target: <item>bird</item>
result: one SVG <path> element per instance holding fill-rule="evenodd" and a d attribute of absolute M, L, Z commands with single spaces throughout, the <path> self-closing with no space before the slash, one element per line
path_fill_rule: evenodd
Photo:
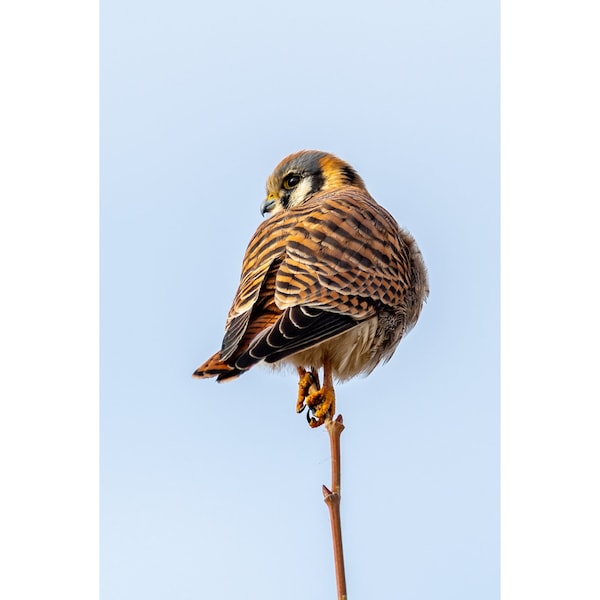
<path fill-rule="evenodd" d="M 197 378 L 215 378 L 219 382 L 234 379 L 261 362 L 273 366 L 292 365 L 299 375 L 296 410 L 305 413 L 310 427 L 318 427 L 334 416 L 336 401 L 334 381 L 344 382 L 358 375 L 369 375 L 378 364 L 389 361 L 403 337 L 414 327 L 429 293 L 427 270 L 421 253 L 413 237 L 369 193 L 362 178 L 352 166 L 331 153 L 315 150 L 302 150 L 286 157 L 276 166 L 266 183 L 266 196 L 261 206 L 261 214 L 268 217 L 259 226 L 248 244 L 242 264 L 240 282 L 227 317 L 221 348 L 192 373 Z M 324 377 L 321 386 L 319 370 Z"/>

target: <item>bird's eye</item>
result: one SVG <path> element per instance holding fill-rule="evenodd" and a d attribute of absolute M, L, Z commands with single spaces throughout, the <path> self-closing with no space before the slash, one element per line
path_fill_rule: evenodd
<path fill-rule="evenodd" d="M 283 183 L 283 187 L 287 190 L 289 190 L 295 187 L 299 184 L 301 177 L 295 174 L 289 174 L 284 178 Z"/>

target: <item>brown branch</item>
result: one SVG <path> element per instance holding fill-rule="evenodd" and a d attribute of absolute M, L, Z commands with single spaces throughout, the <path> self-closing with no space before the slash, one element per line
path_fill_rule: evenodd
<path fill-rule="evenodd" d="M 324 500 L 328 507 L 331 525 L 338 600 L 347 600 L 344 560 L 343 553 L 340 510 L 341 488 L 340 436 L 344 428 L 342 415 L 338 415 L 336 419 L 327 418 L 325 423 L 330 439 L 332 478 L 331 490 L 323 485 Z"/>

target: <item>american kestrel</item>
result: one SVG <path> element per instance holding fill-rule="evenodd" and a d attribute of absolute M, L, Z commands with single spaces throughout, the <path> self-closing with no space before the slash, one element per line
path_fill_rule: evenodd
<path fill-rule="evenodd" d="M 420 250 L 412 236 L 398 226 L 393 217 L 370 196 L 361 177 L 350 165 L 333 155 L 322 151 L 300 151 L 282 160 L 268 179 L 261 212 L 270 216 L 259 227 L 250 241 L 243 260 L 240 284 L 228 315 L 221 349 L 197 369 L 193 375 L 202 378 L 214 377 L 222 381 L 239 376 L 257 363 L 292 364 L 300 375 L 297 412 L 308 408 L 307 417 L 311 427 L 317 427 L 335 412 L 334 377 L 342 382 L 360 374 L 368 374 L 380 363 L 390 359 L 403 336 L 414 326 L 429 292 L 427 273 Z M 323 387 L 319 383 L 318 371 L 323 368 Z"/>

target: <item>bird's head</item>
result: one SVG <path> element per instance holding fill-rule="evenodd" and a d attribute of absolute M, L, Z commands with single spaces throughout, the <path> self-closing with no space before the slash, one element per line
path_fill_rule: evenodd
<path fill-rule="evenodd" d="M 267 180 L 266 187 L 267 195 L 261 206 L 261 212 L 263 216 L 268 213 L 274 214 L 301 204 L 310 198 L 316 193 L 331 190 L 348 185 L 365 189 L 364 182 L 358 174 L 350 165 L 333 155 L 322 151 L 304 150 L 287 157 L 280 162 Z"/>

